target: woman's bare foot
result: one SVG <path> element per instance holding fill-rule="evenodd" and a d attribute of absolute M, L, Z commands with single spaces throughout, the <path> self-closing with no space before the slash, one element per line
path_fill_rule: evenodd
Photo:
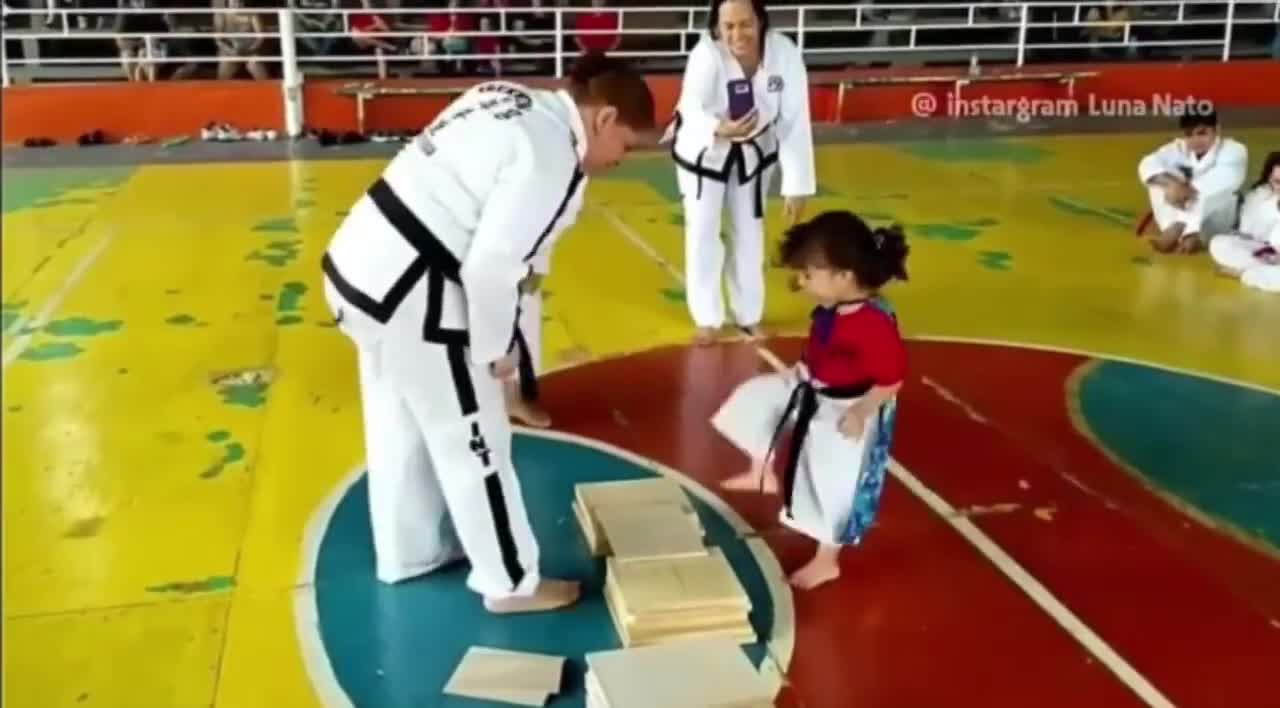
<path fill-rule="evenodd" d="M 765 334 L 762 328 L 758 325 L 751 325 L 749 326 L 742 326 L 740 329 L 749 341 L 757 341 L 765 338 Z"/>
<path fill-rule="evenodd" d="M 768 494 L 772 494 L 778 492 L 778 482 L 775 474 L 762 463 L 756 462 L 744 472 L 724 480 L 721 484 L 721 488 L 730 491 L 754 492 L 759 491 Z"/>
<path fill-rule="evenodd" d="M 719 330 L 715 328 L 705 327 L 699 327 L 695 335 L 694 342 L 696 346 L 704 347 L 714 344 L 719 334 Z"/>
<path fill-rule="evenodd" d="M 789 583 L 800 590 L 810 590 L 838 578 L 840 574 L 838 560 L 839 546 L 820 545 L 814 557 L 804 566 L 789 576 Z"/>
<path fill-rule="evenodd" d="M 496 614 L 531 613 L 548 611 L 562 608 L 573 604 L 579 598 L 581 591 L 579 582 L 543 578 L 533 595 L 525 597 L 493 598 L 485 598 L 484 605 L 489 612 Z"/>

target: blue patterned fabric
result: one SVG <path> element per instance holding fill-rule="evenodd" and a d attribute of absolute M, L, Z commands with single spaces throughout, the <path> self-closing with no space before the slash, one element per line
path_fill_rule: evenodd
<path fill-rule="evenodd" d="M 858 545 L 873 525 L 879 510 L 895 430 L 897 406 L 896 399 L 891 399 L 882 404 L 877 414 L 876 438 L 867 442 L 870 449 L 854 499 L 849 519 L 840 540 L 843 545 Z M 882 299 L 878 298 L 869 302 L 891 317 L 896 325 L 897 317 L 891 306 Z"/>

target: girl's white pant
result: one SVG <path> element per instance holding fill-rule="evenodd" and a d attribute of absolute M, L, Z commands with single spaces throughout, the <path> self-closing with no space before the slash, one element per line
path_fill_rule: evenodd
<path fill-rule="evenodd" d="M 839 430 L 840 417 L 859 399 L 837 400 L 819 396 L 819 407 L 812 421 L 798 460 L 792 498 L 792 514 L 789 518 L 784 507 L 780 515 L 781 523 L 821 543 L 832 545 L 842 544 L 853 513 L 855 497 L 867 466 L 871 446 L 867 442 L 877 439 L 877 416 L 869 417 L 861 437 L 852 440 Z M 764 459 L 768 452 L 772 438 L 797 382 L 793 372 L 758 375 L 746 381 L 736 389 L 712 418 L 713 427 L 754 460 Z"/>

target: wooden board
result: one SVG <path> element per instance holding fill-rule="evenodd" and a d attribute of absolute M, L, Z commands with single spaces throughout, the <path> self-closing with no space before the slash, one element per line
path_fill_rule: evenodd
<path fill-rule="evenodd" d="M 625 647 L 646 646 L 666 642 L 700 638 L 724 637 L 742 644 L 756 643 L 758 638 L 745 610 L 738 608 L 731 611 L 717 610 L 685 611 L 637 616 L 628 612 L 615 584 L 607 580 L 605 588 L 606 603 L 621 644 Z"/>
<path fill-rule="evenodd" d="M 600 521 L 599 514 L 603 509 L 626 509 L 655 504 L 679 505 L 687 516 L 688 521 L 696 530 L 698 537 L 702 538 L 705 534 L 697 513 L 685 491 L 677 482 L 666 478 L 653 479 L 631 480 L 578 484 L 575 488 L 574 514 L 581 514 L 578 519 L 593 556 L 600 557 L 610 555 L 613 551 L 605 530 Z"/>
<path fill-rule="evenodd" d="M 583 533 L 584 539 L 592 555 L 596 557 L 607 555 L 607 548 L 595 524 L 586 514 L 579 502 L 576 500 L 570 503 L 574 514 Z"/>
<path fill-rule="evenodd" d="M 649 504 L 599 507 L 595 513 L 611 555 L 621 561 L 650 560 L 677 557 L 704 556 L 708 553 L 701 528 L 690 522 L 686 504 L 657 503 Z"/>
<path fill-rule="evenodd" d="M 652 479 L 628 480 L 578 484 L 575 488 L 576 497 L 585 510 L 592 511 L 605 506 L 627 506 L 657 503 L 688 503 L 688 498 L 682 487 L 676 482 L 667 478 L 654 478 Z"/>
<path fill-rule="evenodd" d="M 544 706 L 549 696 L 560 691 L 564 659 L 560 657 L 483 647 L 470 647 L 444 689 L 446 694 L 533 706 Z"/>
<path fill-rule="evenodd" d="M 753 708 L 772 705 L 772 695 L 767 684 L 752 665 L 743 651 L 730 639 L 676 641 L 652 647 L 618 650 L 588 654 L 586 658 L 590 670 L 589 692 L 598 692 L 600 708 Z"/>
<path fill-rule="evenodd" d="M 705 556 L 676 558 L 660 560 L 620 561 L 614 558 L 607 559 L 607 573 L 614 577 L 628 613 L 639 615 L 671 611 L 709 609 L 740 610 L 747 613 L 751 608 L 751 601 L 720 548 L 713 546 Z"/>

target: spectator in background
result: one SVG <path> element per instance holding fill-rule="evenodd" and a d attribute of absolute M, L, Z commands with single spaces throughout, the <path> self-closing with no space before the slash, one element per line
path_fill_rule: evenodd
<path fill-rule="evenodd" d="M 156 64 L 154 60 L 163 57 L 165 49 L 164 41 L 158 37 L 168 33 L 169 27 L 162 12 L 150 12 L 134 13 L 118 13 L 113 30 L 118 33 L 141 35 L 153 35 L 149 37 L 139 36 L 119 37 L 115 40 L 118 49 L 122 67 L 128 81 L 154 81 L 156 77 Z M 148 7 L 146 0 L 121 0 L 120 8 L 127 10 L 140 10 Z"/>
<path fill-rule="evenodd" d="M 593 11 L 576 14 L 574 26 L 578 32 L 575 36 L 575 40 L 582 53 L 594 50 L 608 53 L 617 49 L 621 42 L 621 12 L 605 9 L 606 0 L 590 0 Z M 588 34 L 583 32 L 599 32 Z"/>
<path fill-rule="evenodd" d="M 430 13 L 427 18 L 428 40 L 432 47 L 431 53 L 439 53 L 446 56 L 467 54 L 471 52 L 472 36 L 459 36 L 459 33 L 474 32 L 476 27 L 476 17 L 475 13 L 457 12 L 461 5 L 461 0 L 449 0 L 448 8 L 444 11 Z M 461 62 L 454 60 L 453 68 L 460 71 L 462 67 Z"/>
<path fill-rule="evenodd" d="M 491 73 L 495 76 L 501 76 L 501 60 L 497 55 L 501 55 L 503 38 L 500 34 L 481 34 L 475 38 L 473 45 L 475 54 L 487 55 L 491 58 L 478 60 L 480 73 Z M 492 32 L 496 33 L 501 31 L 501 13 L 495 11 L 479 13 L 475 16 L 478 31 L 484 33 Z M 496 9 L 501 7 L 501 3 L 494 0 L 475 0 L 477 9 Z"/>
<path fill-rule="evenodd" d="M 336 33 L 331 36 L 298 36 L 298 43 L 305 54 L 312 56 L 323 56 L 333 53 L 341 37 L 336 34 L 342 32 L 342 15 L 336 12 L 338 8 L 336 0 L 294 0 L 296 28 L 299 33 Z"/>
<path fill-rule="evenodd" d="M 242 65 L 254 79 L 264 80 L 269 78 L 264 62 L 256 57 L 261 54 L 266 41 L 266 36 L 245 36 L 265 32 L 260 14 L 247 10 L 244 0 L 215 0 L 214 8 L 225 7 L 229 12 L 218 12 L 214 19 L 214 31 L 218 34 L 217 41 L 219 51 L 218 80 L 232 79 Z"/>
<path fill-rule="evenodd" d="M 555 28 L 555 17 L 553 13 L 546 10 L 543 0 L 529 0 L 527 12 L 523 8 L 515 13 L 508 13 L 511 29 L 518 33 L 510 39 L 508 46 L 510 52 L 524 54 L 548 54 L 555 52 L 555 39 L 553 35 L 530 36 L 526 33 L 541 32 L 552 32 Z M 533 61 L 534 73 L 551 73 L 552 59 L 541 58 Z"/>
<path fill-rule="evenodd" d="M 1107 0 L 1107 2 L 1092 6 L 1087 12 L 1085 21 L 1091 25 L 1084 28 L 1083 35 L 1090 45 L 1090 54 L 1098 58 L 1116 58 L 1120 56 L 1131 59 L 1138 57 L 1137 46 L 1125 41 L 1125 25 L 1133 20 L 1131 9 L 1123 2 L 1116 0 Z"/>
<path fill-rule="evenodd" d="M 399 50 L 393 38 L 377 36 L 392 31 L 391 27 L 386 18 L 375 11 L 350 14 L 350 28 L 353 43 L 361 49 L 376 52 L 395 53 Z M 366 0 L 365 8 L 369 10 L 373 9 Z"/>

